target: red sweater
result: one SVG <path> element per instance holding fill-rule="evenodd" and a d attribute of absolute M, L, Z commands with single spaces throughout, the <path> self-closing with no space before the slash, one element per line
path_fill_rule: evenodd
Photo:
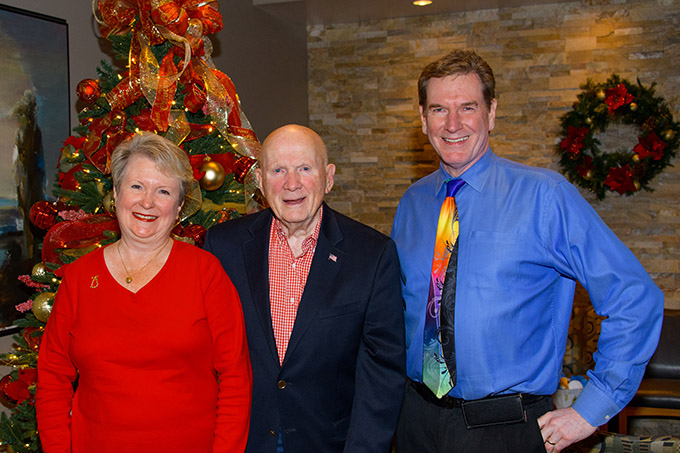
<path fill-rule="evenodd" d="M 134 294 L 115 281 L 107 269 L 102 249 L 91 252 L 67 267 L 39 351 L 36 404 L 38 428 L 45 453 L 193 452 L 197 453 L 238 452 L 245 449 L 249 424 L 252 378 L 242 312 L 237 293 L 217 259 L 196 247 L 175 240 L 167 262 L 154 279 Z M 77 377 L 79 382 L 74 393 L 72 384 Z"/>

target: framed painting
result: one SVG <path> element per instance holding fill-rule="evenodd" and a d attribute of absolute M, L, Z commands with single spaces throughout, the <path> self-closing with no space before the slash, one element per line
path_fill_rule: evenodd
<path fill-rule="evenodd" d="M 29 219 L 29 209 L 35 202 L 50 198 L 57 173 L 56 169 L 63 141 L 70 135 L 68 25 L 64 20 L 0 4 L 0 100 L 0 336 L 12 330 L 12 322 L 21 315 L 14 306 L 25 301 L 34 292 L 18 281 L 18 276 L 30 273 L 32 266 L 40 260 L 40 246 L 44 233 L 31 225 Z"/>

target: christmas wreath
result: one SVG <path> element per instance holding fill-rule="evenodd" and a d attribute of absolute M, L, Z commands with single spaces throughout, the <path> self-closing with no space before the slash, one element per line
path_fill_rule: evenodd
<path fill-rule="evenodd" d="M 680 138 L 680 125 L 675 122 L 665 100 L 654 95 L 654 84 L 645 88 L 638 79 L 636 86 L 614 74 L 604 83 L 596 84 L 588 80 L 572 109 L 561 118 L 561 139 L 557 147 L 561 170 L 575 184 L 592 191 L 599 199 L 603 199 L 608 191 L 615 191 L 622 195 L 632 195 L 641 189 L 652 190 L 649 186 L 650 181 L 668 166 L 678 147 Z M 603 133 L 611 123 L 636 126 L 638 130 L 638 142 L 628 149 L 602 150 L 600 141 L 594 135 L 599 132 Z"/>

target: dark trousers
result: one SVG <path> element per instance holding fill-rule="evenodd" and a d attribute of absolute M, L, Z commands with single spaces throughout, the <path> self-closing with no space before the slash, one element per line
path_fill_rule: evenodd
<path fill-rule="evenodd" d="M 411 385 L 407 385 L 406 393 L 397 430 L 396 441 L 396 453 L 545 453 L 546 451 L 537 421 L 540 416 L 553 409 L 552 401 L 548 396 L 525 406 L 527 422 L 475 428 L 468 429 L 463 418 L 462 409 L 458 407 L 442 408 L 424 400 Z"/>

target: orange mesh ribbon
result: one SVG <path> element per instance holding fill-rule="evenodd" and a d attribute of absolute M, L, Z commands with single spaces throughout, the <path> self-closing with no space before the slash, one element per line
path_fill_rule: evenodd
<path fill-rule="evenodd" d="M 171 109 L 177 86 L 178 73 L 177 68 L 173 62 L 174 52 L 168 52 L 164 58 L 160 66 L 156 93 L 151 112 L 151 118 L 156 126 L 157 130 L 166 131 L 168 127 L 169 115 Z"/>
<path fill-rule="evenodd" d="M 108 165 L 111 154 L 114 148 L 125 139 L 133 135 L 125 130 L 125 126 L 127 119 L 127 115 L 121 110 L 115 109 L 105 117 L 94 119 L 90 125 L 88 135 L 83 146 L 83 152 L 86 158 L 100 171 L 104 173 L 109 173 Z M 106 143 L 102 148 L 101 144 L 104 137 L 106 137 Z"/>

